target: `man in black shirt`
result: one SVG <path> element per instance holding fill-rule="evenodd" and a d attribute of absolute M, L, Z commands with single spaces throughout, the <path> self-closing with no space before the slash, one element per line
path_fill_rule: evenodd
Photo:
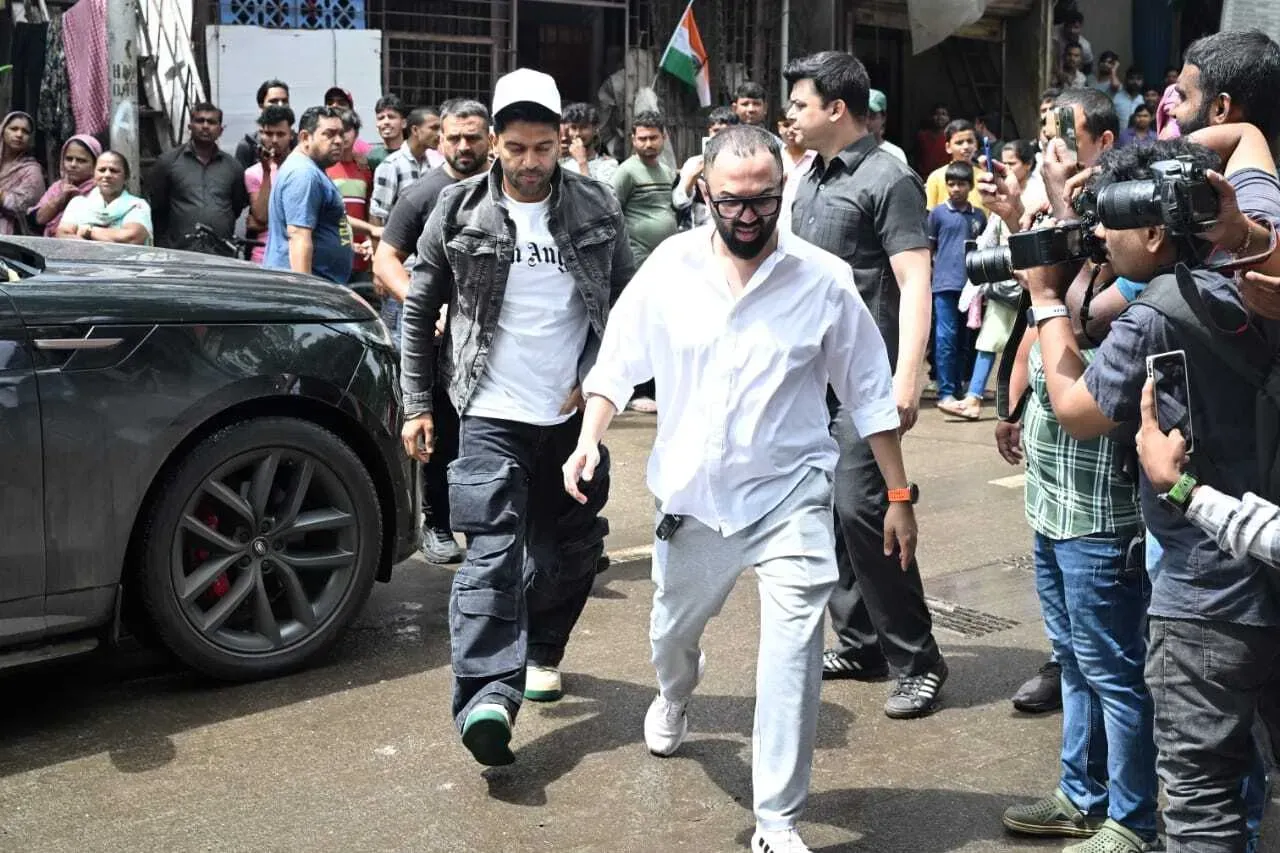
<path fill-rule="evenodd" d="M 792 61 L 783 74 L 792 87 L 787 115 L 805 147 L 820 154 L 796 193 L 791 222 L 792 233 L 844 259 L 851 266 L 855 283 L 883 335 L 894 371 L 894 391 L 903 433 L 915 424 L 921 391 L 920 372 L 931 319 L 930 257 L 925 224 L 925 195 L 920 180 L 907 165 L 879 147 L 878 138 L 867 129 L 870 85 L 864 65 L 849 53 L 827 51 Z M 932 634 L 931 617 L 924 599 L 918 566 L 913 559 L 904 572 L 895 556 L 884 554 L 882 529 L 889 496 L 868 444 L 857 434 L 848 412 L 835 411 L 831 430 L 841 450 L 834 487 L 840 579 L 829 606 L 838 644 L 824 654 L 824 678 L 875 679 L 892 670 L 898 682 L 884 709 L 891 718 L 919 717 L 933 712 L 948 671 Z"/>
<path fill-rule="evenodd" d="M 384 300 L 383 319 L 399 344 L 399 316 L 410 282 L 408 264 L 440 193 L 455 182 L 488 172 L 490 114 L 483 104 L 473 100 L 456 99 L 443 103 L 440 150 L 446 159 L 445 164 L 425 174 L 405 189 L 391 211 L 373 260 L 375 281 Z M 445 564 L 460 561 L 462 554 L 449 525 L 449 500 L 446 470 L 458 453 L 458 419 L 443 383 L 437 383 L 434 394 L 435 450 L 423 469 L 424 499 L 428 513 L 428 522 L 423 533 L 422 552 L 429 562 Z"/>
<path fill-rule="evenodd" d="M 261 112 L 271 106 L 281 106 L 286 108 L 290 107 L 290 90 L 286 83 L 277 79 L 270 79 L 263 82 L 258 89 L 256 99 Z M 246 171 L 260 160 L 260 138 L 255 130 L 246 134 L 238 143 L 235 150 L 235 158 Z M 296 134 L 291 137 L 290 149 L 296 145 Z"/>
<path fill-rule="evenodd" d="M 207 226 L 219 237 L 226 239 L 234 234 L 237 219 L 250 202 L 244 180 L 244 168 L 231 156 L 222 151 L 217 144 L 223 130 L 221 109 L 210 103 L 201 103 L 193 107 L 189 126 L 190 138 L 187 144 L 163 153 L 151 170 L 147 194 L 152 211 L 156 244 L 167 248 L 209 250 L 213 248 L 193 238 L 198 223 Z"/>

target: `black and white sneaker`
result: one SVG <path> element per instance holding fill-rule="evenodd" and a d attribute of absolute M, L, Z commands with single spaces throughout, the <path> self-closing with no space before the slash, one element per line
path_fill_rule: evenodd
<path fill-rule="evenodd" d="M 446 565 L 461 562 L 466 552 L 457 542 L 452 531 L 445 527 L 441 527 L 429 524 L 423 528 L 420 545 L 422 553 L 427 562 L 439 565 Z"/>
<path fill-rule="evenodd" d="M 794 828 L 786 830 L 769 832 L 757 828 L 751 842 L 751 853 L 812 853 L 811 849 L 805 845 L 799 834 Z"/>
<path fill-rule="evenodd" d="M 834 649 L 826 649 L 823 654 L 822 680 L 851 679 L 861 681 L 873 681 L 885 678 L 888 674 L 888 664 L 883 655 L 877 650 L 872 653 L 857 653 L 850 655 Z"/>
<path fill-rule="evenodd" d="M 933 668 L 920 675 L 900 676 L 896 686 L 885 705 L 885 712 L 888 717 L 894 719 L 908 719 L 926 716 L 937 710 L 940 704 L 939 699 L 941 689 L 948 676 L 948 668 L 944 660 L 940 659 Z"/>

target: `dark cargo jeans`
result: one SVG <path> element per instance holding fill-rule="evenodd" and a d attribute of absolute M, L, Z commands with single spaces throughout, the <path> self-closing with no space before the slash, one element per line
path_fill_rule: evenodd
<path fill-rule="evenodd" d="M 581 424 L 580 414 L 562 425 L 543 427 L 511 421 L 467 416 L 461 417 L 459 458 L 448 469 L 452 527 L 468 537 L 467 557 L 454 579 L 449 610 L 454 686 L 452 708 L 459 730 L 471 709 L 480 701 L 502 701 L 515 717 L 523 697 L 526 663 L 558 667 L 570 635 L 590 594 L 608 525 L 600 515 L 609 493 L 608 451 L 601 447 L 601 464 L 591 483 L 585 485 L 588 504 L 580 505 L 564 492 L 561 467 L 576 446 Z"/>
<path fill-rule="evenodd" d="M 1221 622 L 1170 619 L 1151 616 L 1146 680 L 1155 704 L 1155 738 L 1158 749 L 1158 770 L 1169 801 L 1164 813 L 1169 853 L 1242 853 L 1246 844 L 1246 807 L 1240 780 L 1251 772 L 1255 758 L 1254 722 L 1260 714 L 1271 736 L 1275 738 L 1280 687 L 1280 629 L 1252 627 Z"/>

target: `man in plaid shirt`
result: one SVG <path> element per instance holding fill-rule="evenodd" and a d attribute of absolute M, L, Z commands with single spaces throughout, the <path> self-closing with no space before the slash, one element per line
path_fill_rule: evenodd
<path fill-rule="evenodd" d="M 436 109 L 421 107 L 410 112 L 406 125 L 407 136 L 400 149 L 391 153 L 376 169 L 369 213 L 374 225 L 385 225 L 395 204 L 402 192 L 426 172 L 444 164 L 444 157 L 438 150 L 441 119 Z"/>

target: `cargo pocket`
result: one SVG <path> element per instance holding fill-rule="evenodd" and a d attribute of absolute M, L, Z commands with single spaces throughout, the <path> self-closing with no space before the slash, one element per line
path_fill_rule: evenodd
<path fill-rule="evenodd" d="M 469 534 L 508 532 L 515 529 L 527 502 L 528 485 L 525 473 L 511 458 L 493 455 L 473 455 L 459 458 L 449 464 L 447 471 L 450 505 L 450 520 L 454 530 Z"/>
<path fill-rule="evenodd" d="M 456 588 L 453 593 L 450 604 L 453 670 L 458 677 L 494 677 L 517 671 L 523 666 L 524 654 L 518 617 L 518 601 L 514 592 L 487 588 Z"/>

